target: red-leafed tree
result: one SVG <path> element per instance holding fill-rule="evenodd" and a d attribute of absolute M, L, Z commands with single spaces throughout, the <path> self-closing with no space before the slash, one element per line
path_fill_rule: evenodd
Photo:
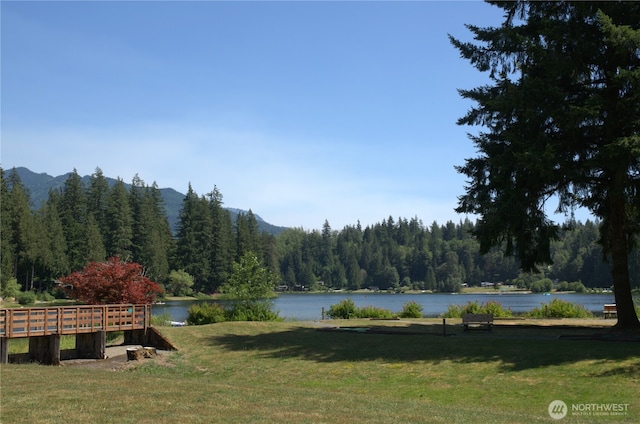
<path fill-rule="evenodd" d="M 160 286 L 143 275 L 143 270 L 141 264 L 121 261 L 117 256 L 111 258 L 104 262 L 91 262 L 80 271 L 59 279 L 63 283 L 62 287 L 68 296 L 88 304 L 144 304 L 153 303 L 162 290 Z"/>

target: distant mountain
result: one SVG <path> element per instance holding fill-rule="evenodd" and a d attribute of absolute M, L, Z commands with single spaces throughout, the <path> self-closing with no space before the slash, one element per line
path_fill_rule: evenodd
<path fill-rule="evenodd" d="M 25 188 L 29 191 L 32 209 L 38 209 L 42 203 L 47 201 L 50 190 L 54 190 L 61 189 L 68 178 L 72 173 L 70 172 L 66 174 L 54 177 L 44 173 L 36 173 L 24 167 L 17 167 L 16 171 Z M 179 192 L 172 188 L 162 188 L 159 189 L 164 201 L 168 221 L 175 234 L 177 227 L 179 214 L 185 194 Z M 253 213 L 258 223 L 260 231 L 265 231 L 270 234 L 276 235 L 284 231 L 287 227 L 281 227 L 270 224 L 265 221 L 258 215 Z M 230 213 L 234 223 L 240 212 L 245 214 L 249 211 L 235 208 L 226 208 Z M 81 179 L 83 184 L 88 188 L 91 176 L 83 176 Z M 116 183 L 116 179 L 104 176 L 110 186 L 112 186 Z M 129 190 L 132 185 L 125 183 L 125 187 Z M 5 170 L 5 176 L 9 174 L 12 170 Z"/>

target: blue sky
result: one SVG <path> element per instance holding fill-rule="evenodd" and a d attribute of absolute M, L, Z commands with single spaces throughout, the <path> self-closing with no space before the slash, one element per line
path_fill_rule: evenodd
<path fill-rule="evenodd" d="M 501 10 L 481 2 L 203 2 L 1 2 L 2 167 L 26 166 L 33 171 L 59 175 L 77 168 L 79 175 L 90 175 L 99 166 L 105 175 L 131 181 L 136 172 L 145 182 L 186 192 L 189 182 L 198 194 L 207 194 L 216 185 L 222 193 L 225 206 L 251 210 L 274 225 L 320 229 L 326 219 L 334 230 L 360 221 L 364 227 L 390 217 L 421 218 L 426 224 L 466 218 L 453 212 L 466 180 L 453 169 L 476 153 L 465 133 L 479 130 L 455 125 L 471 105 L 458 96 L 456 89 L 478 87 L 488 79 L 463 60 L 447 40 L 447 33 L 466 40 L 470 36 L 463 24 L 498 25 L 502 20 Z"/>

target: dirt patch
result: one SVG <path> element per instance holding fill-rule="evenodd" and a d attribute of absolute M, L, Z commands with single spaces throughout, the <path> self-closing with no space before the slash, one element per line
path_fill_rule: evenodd
<path fill-rule="evenodd" d="M 116 346 L 110 346 L 105 349 L 106 359 L 76 359 L 61 361 L 61 366 L 94 369 L 110 370 L 115 371 L 120 371 L 128 369 L 149 361 L 156 361 L 160 363 L 164 363 L 164 356 L 169 352 L 161 350 L 157 350 L 157 357 L 153 359 L 135 360 L 130 361 L 127 357 L 127 348 L 142 347 L 138 345 L 120 345 Z"/>

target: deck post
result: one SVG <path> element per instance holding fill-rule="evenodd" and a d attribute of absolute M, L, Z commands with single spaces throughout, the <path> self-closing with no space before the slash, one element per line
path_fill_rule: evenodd
<path fill-rule="evenodd" d="M 124 338 L 124 345 L 144 345 L 146 340 L 146 329 L 138 329 L 134 330 L 123 330 Z"/>
<path fill-rule="evenodd" d="M 88 359 L 105 359 L 106 355 L 106 330 L 100 330 L 92 333 L 82 333 L 76 335 L 76 355 L 81 358 Z"/>
<path fill-rule="evenodd" d="M 8 338 L 6 337 L 0 337 L 0 364 L 4 364 L 8 363 Z"/>
<path fill-rule="evenodd" d="M 43 336 L 33 336 L 29 337 L 29 359 L 39 362 L 46 365 L 60 365 L 60 339 L 61 337 L 58 333 L 53 335 Z"/>

